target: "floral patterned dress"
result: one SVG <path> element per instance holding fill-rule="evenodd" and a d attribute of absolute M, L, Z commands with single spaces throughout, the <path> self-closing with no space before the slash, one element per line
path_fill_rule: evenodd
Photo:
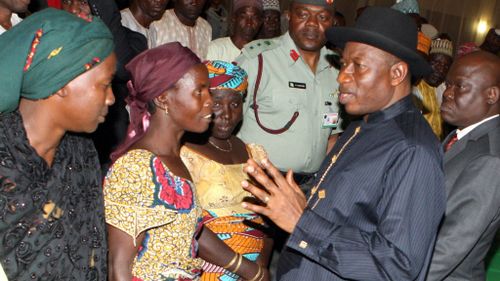
<path fill-rule="evenodd" d="M 159 158 L 147 150 L 138 149 L 130 151 L 118 159 L 110 169 L 105 179 L 104 186 L 105 208 L 106 222 L 130 235 L 134 240 L 141 232 L 145 232 L 145 237 L 133 265 L 132 272 L 135 280 L 198 280 L 201 270 L 202 261 L 196 257 L 197 245 L 195 238 L 201 226 L 201 218 L 202 212 L 197 200 L 193 185 L 190 181 L 172 174 Z"/>

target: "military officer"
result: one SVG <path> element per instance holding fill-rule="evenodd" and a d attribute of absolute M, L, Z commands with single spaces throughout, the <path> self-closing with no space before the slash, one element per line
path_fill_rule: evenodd
<path fill-rule="evenodd" d="M 289 31 L 280 37 L 273 39 L 256 40 L 246 45 L 237 59 L 238 64 L 248 72 L 249 78 L 248 95 L 245 100 L 243 124 L 238 136 L 246 142 L 259 143 L 265 147 L 272 162 L 283 172 L 292 169 L 298 182 L 303 182 L 319 169 L 329 147 L 335 142 L 337 135 L 340 131 L 339 112 L 336 92 L 338 85 L 335 79 L 339 72 L 329 64 L 327 58 L 335 54 L 325 47 L 326 40 L 324 31 L 333 24 L 333 1 L 319 0 L 291 0 L 289 18 Z"/>

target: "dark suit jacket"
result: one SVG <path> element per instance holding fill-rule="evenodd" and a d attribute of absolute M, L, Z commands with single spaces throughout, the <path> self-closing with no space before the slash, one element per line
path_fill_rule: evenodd
<path fill-rule="evenodd" d="M 439 232 L 427 280 L 431 281 L 436 280 L 463 281 L 485 280 L 484 258 L 490 247 L 500 223 L 500 118 L 498 117 L 484 123 L 477 127 L 453 145 L 449 151 L 445 153 L 444 164 L 446 180 L 447 202 L 446 215 Z"/>
<path fill-rule="evenodd" d="M 318 191 L 313 195 L 281 254 L 277 274 L 277 281 L 329 281 L 352 280 L 362 281 L 389 280 L 398 281 L 425 280 L 440 222 L 444 214 L 446 199 L 440 144 L 418 109 L 413 105 L 411 97 L 407 96 L 386 109 L 370 114 L 367 120 L 353 121 L 339 139 L 321 167 L 313 184 L 320 184 Z M 336 162 L 328 169 L 334 155 L 338 156 Z M 324 175 L 324 181 L 318 183 Z"/>

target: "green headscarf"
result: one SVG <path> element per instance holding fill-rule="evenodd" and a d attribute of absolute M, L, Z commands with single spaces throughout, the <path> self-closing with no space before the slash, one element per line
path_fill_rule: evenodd
<path fill-rule="evenodd" d="M 102 21 L 96 18 L 92 22 L 88 22 L 64 11 L 48 8 L 32 15 L 0 36 L 0 113 L 13 111 L 18 107 L 20 97 L 34 100 L 49 97 L 79 75 L 101 62 L 111 54 L 114 47 L 112 34 Z"/>

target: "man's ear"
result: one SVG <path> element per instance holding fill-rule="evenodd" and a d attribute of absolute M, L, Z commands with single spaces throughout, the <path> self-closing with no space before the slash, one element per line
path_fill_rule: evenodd
<path fill-rule="evenodd" d="M 284 10 L 283 13 L 285 16 L 288 22 L 290 19 L 290 13 L 288 9 L 286 10 Z"/>
<path fill-rule="evenodd" d="M 392 86 L 396 86 L 404 82 L 406 79 L 409 73 L 409 68 L 408 64 L 402 61 L 399 61 L 392 65 L 390 69 L 391 80 L 391 84 Z"/>
<path fill-rule="evenodd" d="M 234 28 L 235 23 L 236 25 L 237 19 L 237 15 L 234 13 L 237 11 L 233 11 L 232 13 L 231 11 L 230 20 L 230 25 Z"/>
<path fill-rule="evenodd" d="M 491 86 L 493 87 L 489 87 L 486 91 L 487 91 L 487 103 L 489 104 L 493 104 L 498 103 L 500 96 L 500 87 L 498 86 Z"/>

